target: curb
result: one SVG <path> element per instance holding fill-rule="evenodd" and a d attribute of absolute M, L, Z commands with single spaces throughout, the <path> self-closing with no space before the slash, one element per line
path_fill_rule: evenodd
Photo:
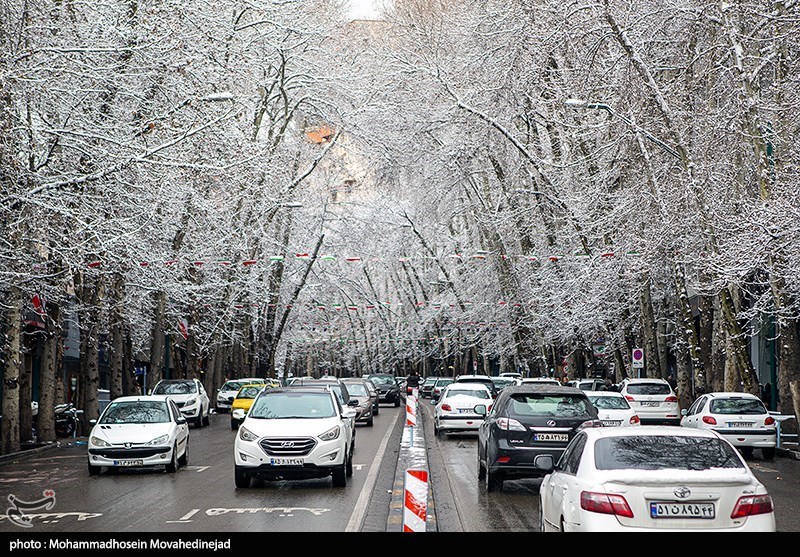
<path fill-rule="evenodd" d="M 800 460 L 800 451 L 782 448 L 776 448 L 776 455 L 784 457 L 794 460 Z"/>
<path fill-rule="evenodd" d="M 44 452 L 60 447 L 59 442 L 52 442 L 52 443 L 34 448 L 12 453 L 4 455 L 0 455 L 0 463 L 5 463 L 11 461 L 24 459 L 29 456 L 35 455 Z"/>

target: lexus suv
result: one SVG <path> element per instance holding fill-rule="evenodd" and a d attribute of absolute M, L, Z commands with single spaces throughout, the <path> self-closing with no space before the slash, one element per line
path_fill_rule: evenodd
<path fill-rule="evenodd" d="M 355 411 L 340 404 L 337 397 L 330 388 L 294 386 L 264 390 L 257 396 L 237 432 L 234 447 L 234 480 L 237 488 L 248 488 L 253 478 L 268 480 L 321 478 L 330 476 L 334 487 L 344 487 L 353 471 L 354 430 L 352 424 Z"/>
<path fill-rule="evenodd" d="M 558 461 L 571 439 L 581 430 L 587 427 L 602 427 L 595 408 L 584 391 L 571 387 L 530 384 L 505 387 L 498 396 L 492 408 L 478 429 L 478 481 L 485 481 L 486 491 L 498 491 L 502 489 L 504 479 L 544 477 L 548 472 L 536 463 L 537 457 L 544 455 L 552 457 L 552 462 Z"/>

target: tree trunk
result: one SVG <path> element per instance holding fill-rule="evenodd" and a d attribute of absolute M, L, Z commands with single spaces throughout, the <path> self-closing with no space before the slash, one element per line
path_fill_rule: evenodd
<path fill-rule="evenodd" d="M 642 331 L 644 340 L 645 362 L 645 376 L 651 378 L 664 378 L 666 370 L 661 369 L 658 344 L 657 339 L 657 333 L 651 295 L 651 281 L 648 276 L 643 282 L 639 298 L 642 321 Z"/>
<path fill-rule="evenodd" d="M 713 298 L 709 296 L 700 296 L 699 303 L 700 318 L 698 332 L 698 356 L 701 362 L 700 371 L 695 379 L 695 389 L 698 394 L 709 392 L 713 376 L 712 351 L 714 319 L 714 315 Z"/>
<path fill-rule="evenodd" d="M 148 373 L 147 377 L 148 383 L 156 384 L 162 377 L 162 367 L 164 366 L 165 336 L 164 326 L 167 298 L 166 292 L 160 291 L 156 295 L 156 304 L 151 335 L 150 356 Z"/>
<path fill-rule="evenodd" d="M 56 375 L 59 369 L 56 364 L 58 359 L 58 346 L 62 341 L 60 315 L 60 307 L 53 303 L 47 306 L 46 332 L 47 336 L 45 343 L 44 351 L 40 374 L 40 380 L 37 422 L 37 437 L 39 442 L 49 443 L 56 440 L 54 417 L 54 408 L 57 403 L 56 386 Z"/>
<path fill-rule="evenodd" d="M 111 343 L 111 373 L 109 389 L 111 401 L 124 394 L 122 385 L 123 381 L 125 349 L 124 340 L 122 306 L 124 295 L 124 277 L 120 274 L 116 274 L 113 289 L 110 297 L 112 306 L 110 313 Z"/>
<path fill-rule="evenodd" d="M 742 392 L 742 383 L 736 355 L 736 349 L 734 345 L 732 336 L 726 332 L 724 378 L 724 390 L 727 392 Z"/>
<path fill-rule="evenodd" d="M 691 358 L 690 353 L 686 346 L 679 342 L 676 350 L 677 384 L 676 393 L 679 400 L 679 408 L 689 408 L 693 400 L 693 395 L 691 391 Z"/>
<path fill-rule="evenodd" d="M 21 317 L 20 313 L 21 301 L 21 296 L 19 288 L 13 286 L 9 288 L 10 294 L 7 299 L 8 307 L 6 314 L 6 344 L 4 352 L 2 411 L 2 455 L 20 451 L 19 410 L 19 379 L 22 362 L 21 351 Z"/>
<path fill-rule="evenodd" d="M 20 368 L 19 383 L 19 420 L 20 442 L 25 443 L 32 441 L 33 426 L 32 411 L 32 362 L 35 355 L 32 351 L 29 356 L 23 359 L 23 362 Z M 38 345 L 38 338 L 32 339 L 34 345 Z M 36 337 L 41 336 L 38 332 Z"/>
<path fill-rule="evenodd" d="M 800 350 L 798 350 L 798 322 L 794 320 L 787 320 L 779 321 L 778 340 L 777 344 L 779 348 L 778 395 L 779 403 L 778 410 L 784 414 L 795 414 L 797 418 L 790 428 L 798 428 L 797 420 L 800 420 L 800 413 L 796 413 L 796 408 L 800 403 L 800 399 L 795 398 L 790 385 L 794 382 L 800 382 Z"/>

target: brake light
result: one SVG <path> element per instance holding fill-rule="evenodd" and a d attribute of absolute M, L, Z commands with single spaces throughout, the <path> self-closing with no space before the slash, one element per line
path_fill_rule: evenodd
<path fill-rule="evenodd" d="M 634 397 L 633 397 L 629 395 L 625 395 L 625 399 L 630 402 L 631 402 L 635 401 Z"/>
<path fill-rule="evenodd" d="M 665 398 L 665 402 L 678 402 L 678 398 L 675 396 L 674 396 L 670 395 L 672 396 L 668 396 Z"/>
<path fill-rule="evenodd" d="M 773 507 L 771 497 L 766 495 L 751 495 L 740 497 L 735 506 L 730 518 L 740 518 L 773 512 Z"/>
<path fill-rule="evenodd" d="M 615 515 L 629 518 L 633 518 L 633 513 L 626 500 L 622 495 L 600 493 L 583 491 L 581 492 L 580 501 L 581 508 L 590 512 Z"/>
<path fill-rule="evenodd" d="M 514 419 L 502 417 L 497 419 L 497 423 L 498 427 L 502 430 L 511 431 L 526 431 L 526 428 L 518 421 Z"/>
<path fill-rule="evenodd" d="M 579 431 L 583 429 L 588 428 L 603 427 L 602 421 L 598 420 L 589 420 L 584 422 L 576 429 Z"/>
<path fill-rule="evenodd" d="M 441 406 L 441 409 L 444 411 L 448 411 L 448 412 L 452 410 L 452 408 L 449 404 L 445 403 L 444 402 Z"/>
<path fill-rule="evenodd" d="M 635 415 L 630 418 L 630 424 L 639 424 L 640 422 L 640 418 L 636 415 Z"/>
<path fill-rule="evenodd" d="M 492 410 L 492 406 L 494 406 L 490 404 L 487 409 L 487 413 L 491 411 Z"/>
<path fill-rule="evenodd" d="M 717 422 L 715 418 L 711 416 L 703 416 L 702 419 L 703 422 L 710 425 L 717 425 Z"/>
<path fill-rule="evenodd" d="M 774 424 L 776 420 L 772 417 L 770 416 L 766 418 L 764 424 L 766 425 L 770 425 Z"/>

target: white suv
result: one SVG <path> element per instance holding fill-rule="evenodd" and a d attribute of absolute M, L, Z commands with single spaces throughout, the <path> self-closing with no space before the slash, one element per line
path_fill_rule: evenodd
<path fill-rule="evenodd" d="M 158 382 L 152 390 L 152 395 L 173 400 L 185 418 L 199 428 L 210 425 L 210 399 L 203 386 L 202 382 L 196 379 L 165 379 Z"/>
<path fill-rule="evenodd" d="M 257 396 L 237 433 L 234 447 L 235 483 L 237 488 L 248 488 L 253 477 L 270 480 L 285 479 L 305 479 L 332 476 L 333 487 L 344 487 L 353 470 L 354 433 L 352 423 L 355 413 L 353 409 L 341 406 L 336 396 L 330 388 L 306 387 L 266 389 Z"/>
<path fill-rule="evenodd" d="M 631 378 L 623 380 L 620 392 L 627 400 L 640 419 L 642 424 L 659 424 L 680 425 L 681 418 L 677 396 L 671 386 L 666 380 L 658 378 Z"/>

